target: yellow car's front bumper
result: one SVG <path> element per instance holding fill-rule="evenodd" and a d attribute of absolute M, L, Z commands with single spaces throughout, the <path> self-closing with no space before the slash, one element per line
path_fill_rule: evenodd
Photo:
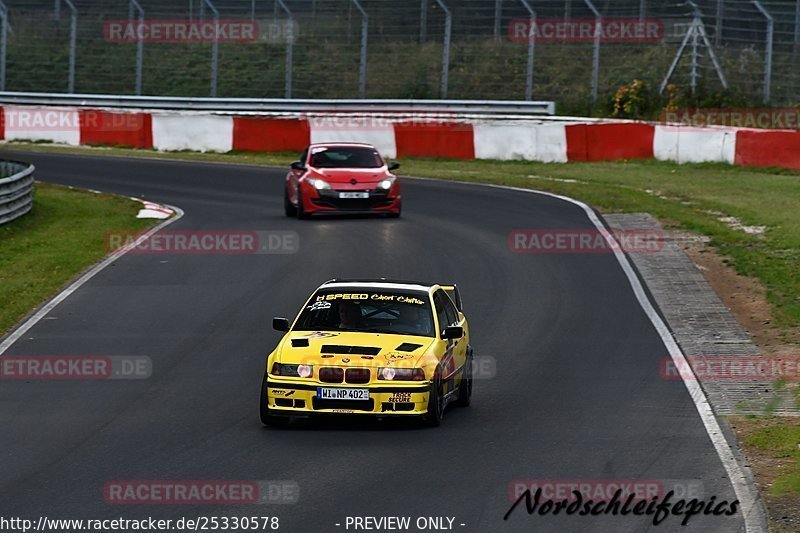
<path fill-rule="evenodd" d="M 430 386 L 429 382 L 420 383 L 396 384 L 335 385 L 307 380 L 278 380 L 269 379 L 266 384 L 267 394 L 267 405 L 272 415 L 301 416 L 308 416 L 316 414 L 342 414 L 392 416 L 423 415 L 427 413 Z M 340 400 L 324 399 L 317 396 L 319 387 L 369 389 L 369 400 Z"/>

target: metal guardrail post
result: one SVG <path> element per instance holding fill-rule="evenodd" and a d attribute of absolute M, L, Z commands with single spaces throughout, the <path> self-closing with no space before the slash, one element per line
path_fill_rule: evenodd
<path fill-rule="evenodd" d="M 205 6 L 206 4 L 213 14 L 214 24 L 214 37 L 212 45 L 210 96 L 214 98 L 217 94 L 219 44 L 218 34 L 219 28 L 219 12 L 210 0 L 203 0 L 202 5 Z M 204 21 L 204 15 L 201 11 L 201 15 Z"/>
<path fill-rule="evenodd" d="M 591 110 L 594 110 L 598 96 L 600 42 L 602 31 L 602 19 L 600 13 L 591 0 L 584 0 L 584 2 L 591 10 L 595 17 L 595 26 L 592 69 L 591 94 Z"/>
<path fill-rule="evenodd" d="M 2 19 L 0 29 L 0 91 L 4 91 L 6 82 L 7 47 L 8 19 L 8 9 L 4 2 L 0 0 L 0 16 Z"/>
<path fill-rule="evenodd" d="M 774 19 L 764 7 L 759 0 L 752 0 L 752 2 L 759 11 L 767 20 L 765 51 L 764 74 L 764 102 L 769 102 L 771 98 L 772 57 L 773 53 Z"/>
<path fill-rule="evenodd" d="M 284 2 L 283 0 L 276 0 L 276 6 L 279 6 L 286 14 L 288 18 L 287 32 L 287 43 L 285 75 L 285 98 L 291 98 L 292 92 L 293 70 L 293 52 L 294 30 L 294 18 L 292 13 Z"/>
<path fill-rule="evenodd" d="M 369 19 L 368 15 L 361 5 L 358 0 L 351 0 L 352 4 L 358 9 L 362 17 L 360 58 L 359 75 L 359 98 L 366 98 L 366 71 L 367 57 L 368 35 L 368 29 Z"/>
<path fill-rule="evenodd" d="M 0 161 L 0 225 L 4 224 L 22 216 L 31 210 L 33 201 L 34 171 L 34 166 L 27 164 L 11 161 Z"/>
<path fill-rule="evenodd" d="M 534 63 L 535 43 L 535 35 L 536 13 L 529 4 L 527 0 L 520 0 L 530 15 L 528 42 L 528 53 L 527 64 L 526 81 L 525 100 L 532 100 Z"/>
<path fill-rule="evenodd" d="M 143 64 L 143 50 L 144 42 L 140 33 L 140 31 L 137 31 L 137 56 L 136 69 L 135 92 L 136 95 L 142 95 Z M 135 8 L 139 14 L 139 25 L 143 26 L 145 22 L 145 11 L 137 0 L 129 0 L 129 9 L 131 14 L 130 19 L 132 19 L 132 13 Z"/>
<path fill-rule="evenodd" d="M 452 19 L 452 14 L 451 12 L 442 0 L 436 0 L 437 4 L 442 8 L 445 14 L 445 21 L 442 68 L 441 87 L 441 98 L 447 98 L 449 75 L 450 47 L 451 45 Z"/>

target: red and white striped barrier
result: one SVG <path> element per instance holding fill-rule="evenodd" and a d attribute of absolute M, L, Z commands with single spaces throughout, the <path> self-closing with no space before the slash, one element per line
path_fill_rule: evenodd
<path fill-rule="evenodd" d="M 252 115 L 238 116 L 209 112 L 190 112 L 102 110 L 61 107 L 5 106 L 0 109 L 3 118 L 0 139 L 42 141 L 74 145 L 115 145 L 167 151 L 185 150 L 227 152 L 232 150 L 266 152 L 301 151 L 309 142 L 356 141 L 373 144 L 388 158 L 410 156 L 470 159 L 525 160 L 548 162 L 598 161 L 651 158 L 680 162 L 720 162 L 737 165 L 800 168 L 800 132 L 793 130 L 760 130 L 726 127 L 697 127 L 629 122 L 567 122 L 523 120 L 449 119 L 420 119 L 375 117 L 342 114 L 287 118 Z"/>

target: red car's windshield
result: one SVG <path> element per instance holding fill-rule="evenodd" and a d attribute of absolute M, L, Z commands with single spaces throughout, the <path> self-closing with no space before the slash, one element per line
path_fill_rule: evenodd
<path fill-rule="evenodd" d="M 318 147 L 312 148 L 312 152 L 310 160 L 310 166 L 318 168 L 378 168 L 384 165 L 382 158 L 374 148 L 362 147 L 346 147 Z"/>

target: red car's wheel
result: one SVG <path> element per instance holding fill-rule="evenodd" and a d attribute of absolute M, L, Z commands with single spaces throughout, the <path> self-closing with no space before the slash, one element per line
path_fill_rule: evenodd
<path fill-rule="evenodd" d="M 302 220 L 303 219 L 309 219 L 309 214 L 305 212 L 303 198 L 302 193 L 298 188 L 298 202 L 296 210 L 297 218 Z"/>
<path fill-rule="evenodd" d="M 297 214 L 297 210 L 296 206 L 292 204 L 289 198 L 288 191 L 286 187 L 284 189 L 284 203 L 285 215 L 288 217 L 295 217 Z"/>

